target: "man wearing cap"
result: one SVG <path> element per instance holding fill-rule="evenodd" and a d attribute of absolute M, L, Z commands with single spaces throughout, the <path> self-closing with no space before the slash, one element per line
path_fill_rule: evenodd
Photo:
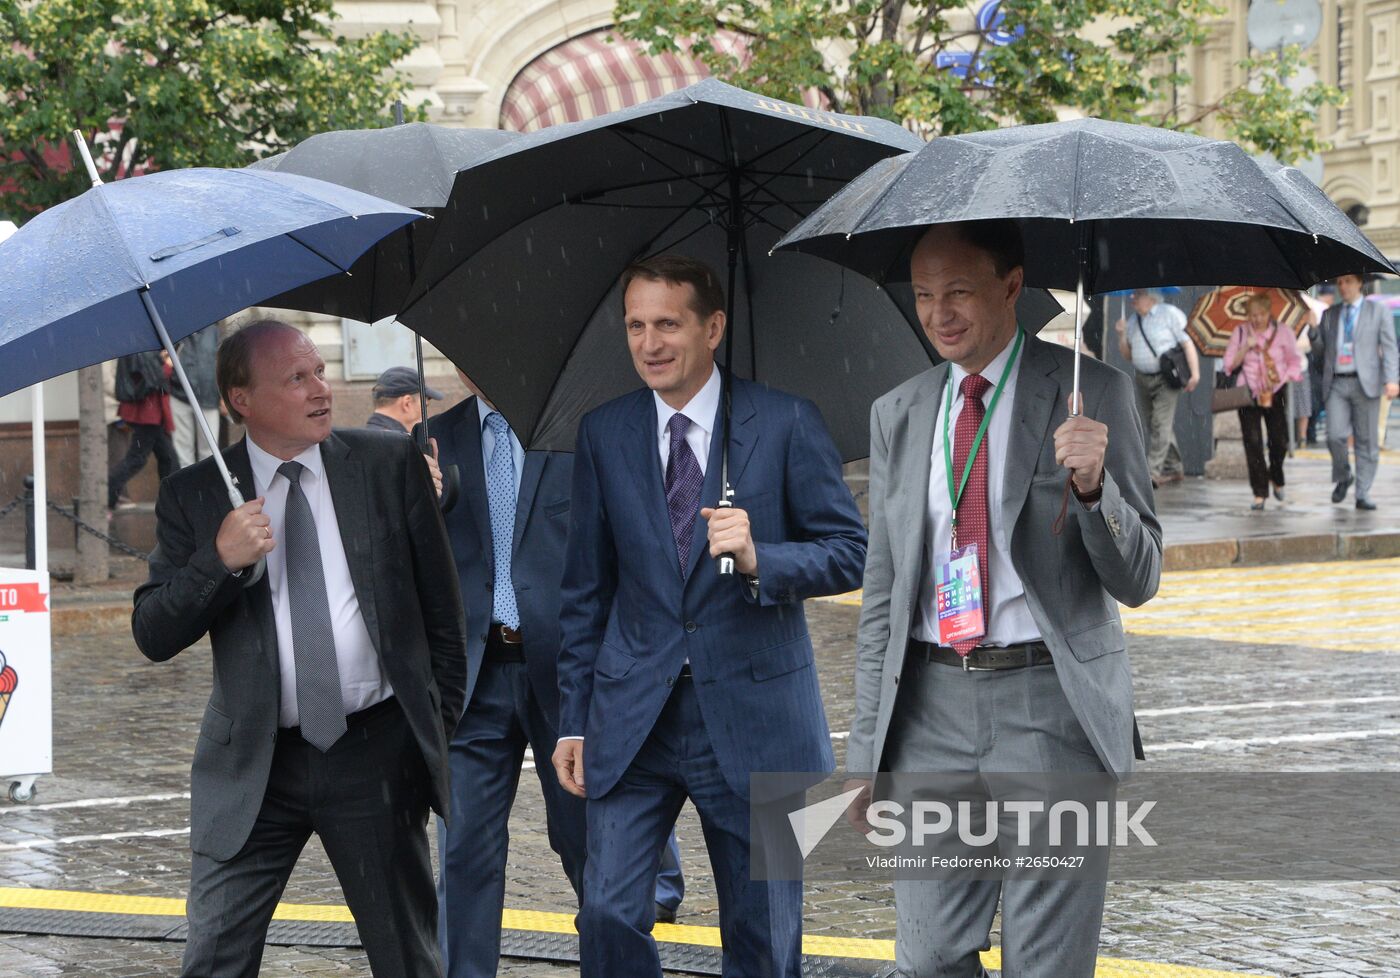
<path fill-rule="evenodd" d="M 1381 395 L 1396 397 L 1398 374 L 1397 339 L 1388 309 L 1364 300 L 1362 275 L 1346 274 L 1335 278 L 1340 300 L 1324 313 L 1320 329 L 1322 340 L 1322 384 L 1326 415 L 1326 436 L 1331 457 L 1334 488 L 1331 497 L 1333 504 L 1343 502 L 1354 480 L 1356 509 L 1366 511 L 1377 508 L 1368 495 L 1379 463 L 1378 428 Z M 1353 437 L 1355 449 L 1355 475 L 1349 460 L 1347 438 Z"/>
<path fill-rule="evenodd" d="M 374 410 L 366 422 L 366 427 L 381 429 L 406 434 L 423 419 L 418 375 L 413 369 L 405 366 L 393 366 L 380 373 L 373 389 Z M 433 400 L 443 400 L 443 394 L 423 383 L 422 394 Z"/>

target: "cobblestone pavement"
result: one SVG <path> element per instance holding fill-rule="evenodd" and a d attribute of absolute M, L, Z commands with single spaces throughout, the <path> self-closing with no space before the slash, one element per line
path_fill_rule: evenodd
<path fill-rule="evenodd" d="M 145 896 L 184 897 L 188 869 L 187 770 L 209 682 L 206 646 L 159 666 L 145 662 L 124 633 L 66 638 L 55 651 L 55 774 L 39 781 L 39 796 L 27 807 L 0 802 L 0 887 L 30 887 Z M 1187 771 L 1394 770 L 1400 761 L 1400 642 L 1350 654 L 1304 645 L 1268 645 L 1244 627 L 1229 641 L 1165 635 L 1138 636 L 1131 642 L 1138 701 L 1150 769 Z M 1114 883 L 1110 887 L 1101 954 L 1110 957 L 1259 974 L 1374 977 L 1400 974 L 1400 883 Z M 182 944 L 0 934 L 0 978 L 60 975 L 175 976 Z M 516 805 L 507 893 L 509 907 L 570 912 L 573 898 L 545 840 L 538 786 L 526 775 Z M 809 887 L 805 919 L 808 933 L 881 938 L 893 937 L 891 895 L 884 887 Z M 842 732 L 849 722 L 856 608 L 833 603 L 809 605 L 831 727 Z M 716 901 L 694 812 L 687 808 L 678 827 L 688 885 L 680 923 L 717 925 Z M 362 953 L 350 949 L 269 948 L 263 962 L 265 976 L 369 975 Z M 284 900 L 291 903 L 341 903 L 340 892 L 322 852 L 313 841 L 294 875 Z M 573 975 L 574 968 L 505 960 L 500 973 L 515 978 Z M 1248 587 L 1234 598 L 1235 577 L 1222 573 L 1215 608 L 1237 600 L 1249 606 Z M 1389 573 L 1389 593 L 1396 594 L 1395 570 L 1380 563 L 1349 565 L 1360 576 Z M 1318 621 L 1319 639 L 1337 625 Z"/>

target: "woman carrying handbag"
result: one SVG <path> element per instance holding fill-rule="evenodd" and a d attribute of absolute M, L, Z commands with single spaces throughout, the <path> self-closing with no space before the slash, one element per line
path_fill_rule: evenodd
<path fill-rule="evenodd" d="M 1253 402 L 1238 408 L 1238 412 L 1250 484 L 1254 495 L 1253 510 L 1263 510 L 1272 483 L 1275 499 L 1284 500 L 1284 461 L 1288 446 L 1288 411 L 1283 389 L 1288 382 L 1302 379 L 1304 373 L 1294 334 L 1271 318 L 1271 301 L 1267 295 L 1255 294 L 1247 302 L 1247 320 L 1232 333 L 1222 364 L 1226 374 L 1237 374 L 1235 384 L 1248 390 Z M 1267 463 L 1260 426 L 1267 432 Z"/>

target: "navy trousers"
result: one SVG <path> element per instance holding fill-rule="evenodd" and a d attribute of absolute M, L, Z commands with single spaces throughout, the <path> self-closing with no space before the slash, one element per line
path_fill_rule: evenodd
<path fill-rule="evenodd" d="M 586 852 L 586 804 L 560 787 L 550 761 L 558 735 L 533 696 L 524 662 L 486 662 L 451 742 L 449 759 L 452 790 L 452 817 L 449 824 L 438 820 L 441 870 L 438 879 L 439 935 L 447 978 L 491 978 L 497 974 L 509 839 L 508 825 L 527 746 L 531 749 L 545 804 L 548 839 L 577 895 L 582 890 Z M 682 901 L 684 886 L 675 834 L 671 833 L 659 872 L 653 869 L 655 901 L 673 909 Z"/>
<path fill-rule="evenodd" d="M 587 799 L 588 850 L 582 906 L 578 918 L 582 978 L 660 978 L 662 972 L 652 931 L 654 912 L 650 882 L 659 867 L 667 836 L 688 796 L 694 804 L 700 818 L 716 884 L 723 946 L 722 971 L 724 978 L 799 978 L 801 965 L 802 882 L 750 880 L 750 804 L 729 787 L 718 764 L 690 677 L 679 680 L 648 738 L 618 784 L 603 797 Z"/>

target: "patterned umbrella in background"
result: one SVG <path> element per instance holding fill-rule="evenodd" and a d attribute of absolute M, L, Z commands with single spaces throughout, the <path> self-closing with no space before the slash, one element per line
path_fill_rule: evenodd
<path fill-rule="evenodd" d="M 1227 286 L 1214 289 L 1201 298 L 1192 309 L 1187 326 L 1187 333 L 1203 356 L 1223 357 L 1232 332 L 1247 319 L 1247 303 L 1253 294 L 1267 294 L 1271 301 L 1271 317 L 1282 325 L 1292 329 L 1296 336 L 1304 330 L 1310 321 L 1311 311 L 1304 295 L 1298 290 L 1278 288 L 1263 288 L 1244 286 Z"/>

